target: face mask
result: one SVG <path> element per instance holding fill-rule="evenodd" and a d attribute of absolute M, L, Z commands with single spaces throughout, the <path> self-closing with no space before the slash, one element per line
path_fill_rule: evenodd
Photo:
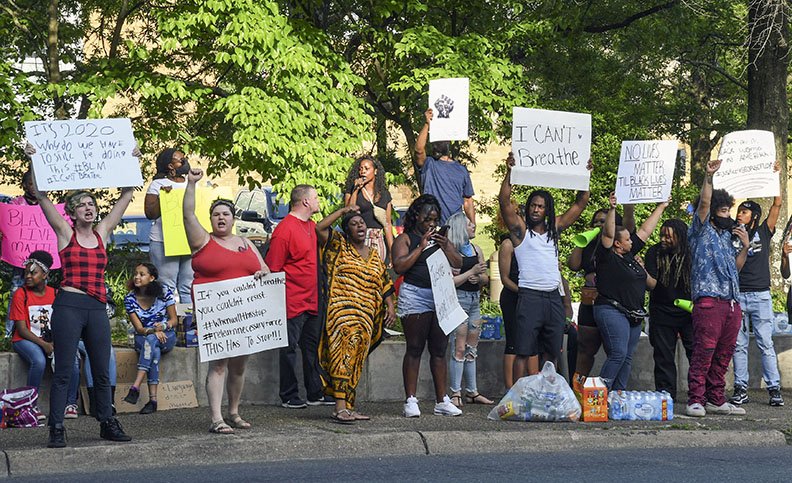
<path fill-rule="evenodd" d="M 732 229 L 735 225 L 735 221 L 730 217 L 725 218 L 723 217 L 716 216 L 712 218 L 712 220 L 716 228 L 723 230 L 728 230 Z"/>
<path fill-rule="evenodd" d="M 189 164 L 189 161 L 185 159 L 181 165 L 175 170 L 175 174 L 178 176 L 186 176 L 189 172 L 191 168 Z"/>

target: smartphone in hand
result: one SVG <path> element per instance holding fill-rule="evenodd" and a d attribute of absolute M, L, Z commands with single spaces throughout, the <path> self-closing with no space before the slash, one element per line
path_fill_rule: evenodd
<path fill-rule="evenodd" d="M 444 237 L 447 236 L 447 233 L 449 229 L 449 225 L 443 225 L 442 227 L 438 228 L 436 234 Z"/>

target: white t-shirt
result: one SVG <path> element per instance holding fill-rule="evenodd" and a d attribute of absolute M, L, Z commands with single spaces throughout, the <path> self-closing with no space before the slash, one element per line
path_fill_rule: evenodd
<path fill-rule="evenodd" d="M 529 230 L 525 235 L 523 241 L 513 250 L 518 263 L 519 271 L 518 287 L 548 292 L 559 289 L 561 285 L 561 280 L 556 247 L 548 232 L 541 234 Z"/>
<path fill-rule="evenodd" d="M 146 194 L 152 194 L 159 197 L 161 188 L 169 186 L 179 189 L 180 188 L 186 188 L 187 184 L 187 181 L 181 182 L 175 182 L 167 178 L 153 179 L 149 186 Z M 161 217 L 159 217 L 153 221 L 149 239 L 153 242 L 162 242 L 164 241 L 162 229 L 162 222 Z"/>

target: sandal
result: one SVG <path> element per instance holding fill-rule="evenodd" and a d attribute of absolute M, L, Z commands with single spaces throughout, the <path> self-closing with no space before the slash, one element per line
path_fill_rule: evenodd
<path fill-rule="evenodd" d="M 495 402 L 491 400 L 477 392 L 475 393 L 466 395 L 465 399 L 467 403 L 476 404 L 491 405 Z"/>
<path fill-rule="evenodd" d="M 225 421 L 222 420 L 213 422 L 209 430 L 210 433 L 219 434 L 234 434 L 234 429 L 228 425 Z"/>
<path fill-rule="evenodd" d="M 352 415 L 356 421 L 367 421 L 371 419 L 371 417 L 367 415 L 362 414 L 355 411 L 352 411 Z"/>
<path fill-rule="evenodd" d="M 229 414 L 229 419 L 232 427 L 239 429 L 251 429 L 251 424 L 246 421 L 238 414 Z"/>
<path fill-rule="evenodd" d="M 353 412 L 348 409 L 343 409 L 337 412 L 333 412 L 331 419 L 332 421 L 340 424 L 344 424 L 348 425 L 354 423 L 356 419 Z"/>
<path fill-rule="evenodd" d="M 462 397 L 460 392 L 454 392 L 450 397 L 451 402 L 455 407 L 460 408 L 463 406 L 463 402 Z"/>

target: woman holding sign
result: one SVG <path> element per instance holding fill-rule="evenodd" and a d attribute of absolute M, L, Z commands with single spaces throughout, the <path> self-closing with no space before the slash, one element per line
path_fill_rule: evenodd
<path fill-rule="evenodd" d="M 334 421 L 345 424 L 370 418 L 354 410 L 356 390 L 366 356 L 382 341 L 383 325 L 391 327 L 396 319 L 392 294 L 393 288 L 387 269 L 376 248 L 367 244 L 367 224 L 355 204 L 339 209 L 318 223 L 316 229 L 326 281 L 323 291 L 326 302 L 326 318 L 319 348 L 320 364 L 325 373 L 327 394 L 335 398 Z M 330 226 L 342 217 L 343 236 Z"/>
<path fill-rule="evenodd" d="M 104 275 L 108 259 L 105 247 L 106 241 L 121 219 L 133 196 L 134 187 L 123 187 L 119 198 L 109 213 L 97 223 L 98 215 L 96 199 L 90 192 L 81 190 L 68 194 L 65 201 L 65 211 L 72 221 L 73 227 L 63 218 L 47 195 L 36 187 L 36 196 L 47 220 L 57 235 L 63 278 L 60 289 L 54 301 L 51 323 L 55 358 L 55 368 L 51 391 L 48 447 L 66 447 L 63 422 L 68 388 L 79 341 L 82 338 L 92 365 L 97 418 L 101 424 L 100 437 L 112 441 L 131 441 L 113 414 L 109 370 L 111 342 L 110 327 L 106 309 L 107 298 Z M 25 151 L 30 155 L 36 151 L 29 145 Z M 135 148 L 132 155 L 140 156 L 139 150 Z"/>
<path fill-rule="evenodd" d="M 194 275 L 190 255 L 178 256 L 166 256 L 165 252 L 163 228 L 161 214 L 160 191 L 170 192 L 173 188 L 182 189 L 186 187 L 186 176 L 190 169 L 189 163 L 185 155 L 181 150 L 173 148 L 163 149 L 156 159 L 156 173 L 147 190 L 144 202 L 144 211 L 146 218 L 153 220 L 150 235 L 150 260 L 157 268 L 160 274 L 160 283 L 170 288 L 173 293 L 178 293 L 180 303 L 191 303 L 191 289 Z"/>
<path fill-rule="evenodd" d="M 192 267 L 195 275 L 194 280 L 195 285 L 249 276 L 262 277 L 270 272 L 256 248 L 250 240 L 233 234 L 234 216 L 234 206 L 230 200 L 220 199 L 215 200 L 210 207 L 211 233 L 207 232 L 200 223 L 195 214 L 195 192 L 196 184 L 203 176 L 203 169 L 192 168 L 188 174 L 183 206 L 183 217 L 187 238 L 192 254 Z M 210 432 L 218 434 L 234 434 L 234 428 L 248 429 L 252 426 L 239 415 L 239 405 L 243 388 L 245 368 L 248 356 L 241 356 L 211 361 L 207 375 L 206 388 L 212 420 Z M 224 421 L 221 409 L 226 371 L 228 375 L 225 389 L 228 394 L 230 425 Z"/>

